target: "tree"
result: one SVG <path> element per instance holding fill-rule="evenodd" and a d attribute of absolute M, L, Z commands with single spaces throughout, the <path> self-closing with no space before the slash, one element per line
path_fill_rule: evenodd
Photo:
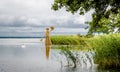
<path fill-rule="evenodd" d="M 66 11 L 73 13 L 73 14 L 79 12 L 80 15 L 84 15 L 84 14 L 92 9 L 94 10 L 93 14 L 92 15 L 92 20 L 91 22 L 87 22 L 89 25 L 89 32 L 87 33 L 93 33 L 98 32 L 109 33 L 112 31 L 108 31 L 112 29 L 110 28 L 109 27 L 110 25 L 114 25 L 114 22 L 113 24 L 109 22 L 111 18 L 112 13 L 113 15 L 117 15 L 119 13 L 120 7 L 120 1 L 118 0 L 54 0 L 54 4 L 52 5 L 52 9 L 54 10 L 58 10 L 64 7 L 66 8 Z M 107 20 L 109 23 L 109 24 L 107 24 Z M 104 21 L 105 18 L 105 22 L 101 22 Z M 120 23 L 116 23 L 117 25 Z M 117 27 L 112 27 L 115 28 Z M 103 25 L 107 25 L 105 26 Z M 108 25 L 108 28 L 107 26 Z"/>
<path fill-rule="evenodd" d="M 101 33 L 101 32 L 104 33 L 108 33 L 106 34 L 111 33 L 119 33 L 120 31 L 120 12 L 116 13 L 118 14 L 112 14 L 112 12 L 109 16 L 109 18 L 104 18 L 106 17 L 101 18 L 99 22 L 98 23 L 99 27 L 96 31 L 96 32 Z"/>

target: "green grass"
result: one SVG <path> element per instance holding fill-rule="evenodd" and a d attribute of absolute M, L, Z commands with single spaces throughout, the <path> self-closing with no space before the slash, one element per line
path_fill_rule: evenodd
<path fill-rule="evenodd" d="M 96 53 L 95 52 L 96 56 L 95 54 L 95 60 L 94 58 L 95 62 L 95 63 L 99 64 L 100 69 L 101 68 L 106 68 L 104 69 L 111 68 L 120 68 L 120 34 L 112 34 L 114 35 L 109 35 L 97 36 L 90 39 L 89 38 L 89 42 L 91 46 L 91 47 Z"/>
<path fill-rule="evenodd" d="M 58 36 L 51 36 L 51 40 L 54 45 L 85 45 L 86 43 L 85 42 L 86 38 L 77 36 L 78 35 L 75 35 L 71 36 L 73 35 L 69 36 L 60 35 Z"/>
<path fill-rule="evenodd" d="M 78 50 L 78 46 L 80 50 L 80 48 L 89 48 L 86 46 L 88 46 L 86 42 L 87 38 L 83 37 L 80 37 L 76 35 L 71 36 L 73 35 L 69 36 L 71 35 L 67 36 L 60 35 L 58 36 L 51 36 L 51 40 L 53 45 L 71 45 L 72 46 L 73 45 L 74 46 L 75 44 Z M 74 49 L 76 49 L 75 47 Z"/>
<path fill-rule="evenodd" d="M 60 35 L 62 36 L 53 36 L 52 35 L 51 40 L 54 45 L 78 45 L 79 43 L 79 41 L 77 40 L 78 39 L 72 36 L 64 36 Z"/>
<path fill-rule="evenodd" d="M 109 69 L 114 68 L 118 68 L 116 69 L 120 68 L 120 34 L 108 34 L 110 35 L 95 36 L 90 38 L 77 36 L 78 35 L 74 36 L 52 36 L 51 39 L 53 44 L 56 45 L 78 45 L 78 46 L 81 50 L 81 47 L 84 51 L 84 48 L 89 50 L 90 49 L 94 50 L 95 51 L 95 55 L 94 59 L 95 63 L 99 64 L 99 68 L 103 68 L 107 69 L 107 68 Z M 75 49 L 77 48 L 71 47 Z"/>

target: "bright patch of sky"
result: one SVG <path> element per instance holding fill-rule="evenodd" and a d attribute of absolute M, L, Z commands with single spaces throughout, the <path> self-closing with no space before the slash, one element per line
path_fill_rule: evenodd
<path fill-rule="evenodd" d="M 83 22 L 87 21 L 90 21 L 91 19 L 91 12 L 89 12 L 83 16 L 81 16 L 78 14 L 73 15 L 70 13 L 65 11 L 65 9 L 62 9 L 58 11 L 55 11 L 51 10 L 51 5 L 52 5 L 54 1 L 52 0 L 0 0 L 0 36 L 40 36 L 42 33 L 44 36 L 45 28 L 47 27 L 54 26 L 55 28 L 55 30 L 51 33 L 54 34 L 74 34 L 72 33 L 76 34 L 80 33 L 82 34 L 87 32 L 88 31 L 84 29 L 87 25 Z"/>

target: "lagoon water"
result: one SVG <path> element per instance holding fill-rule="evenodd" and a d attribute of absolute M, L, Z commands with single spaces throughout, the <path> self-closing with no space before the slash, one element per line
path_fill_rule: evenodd
<path fill-rule="evenodd" d="M 97 71 L 96 66 L 91 66 L 95 64 L 88 64 L 91 62 L 87 62 L 88 60 L 84 58 L 82 61 L 81 59 L 80 64 L 84 60 L 86 61 L 87 65 L 81 65 L 76 67 L 78 68 L 68 67 L 66 65 L 66 61 L 65 56 L 61 55 L 59 50 L 57 49 L 52 49 L 51 47 L 49 54 L 49 58 L 46 58 L 46 50 L 45 43 L 45 39 L 33 38 L 27 38 L 29 39 L 25 38 L 4 38 L 0 39 L 0 72 L 109 72 L 112 70 L 107 70 L 101 71 L 103 70 L 98 70 Z M 83 57 L 85 55 L 83 52 Z M 81 54 L 82 52 L 78 53 Z M 83 58 L 82 56 L 81 58 Z"/>

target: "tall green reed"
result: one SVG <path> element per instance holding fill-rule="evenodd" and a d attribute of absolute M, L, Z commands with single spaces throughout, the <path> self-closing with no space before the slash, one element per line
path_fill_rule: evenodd
<path fill-rule="evenodd" d="M 79 41 L 77 40 L 78 39 L 72 36 L 64 36 L 60 35 L 62 36 L 51 36 L 51 40 L 54 45 L 75 45 L 79 44 Z"/>
<path fill-rule="evenodd" d="M 93 38 L 89 39 L 89 42 L 92 48 L 95 52 L 95 59 L 94 59 L 96 64 L 97 63 L 98 63 L 100 68 L 119 68 L 120 66 L 120 35 L 118 34 L 112 34 L 114 35 L 109 35 L 97 36 Z"/>

